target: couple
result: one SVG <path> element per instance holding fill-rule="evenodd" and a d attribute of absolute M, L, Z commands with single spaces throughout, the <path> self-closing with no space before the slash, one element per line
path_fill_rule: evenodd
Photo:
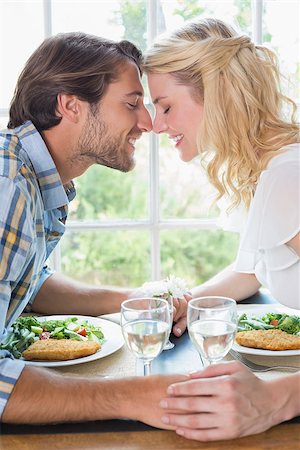
<path fill-rule="evenodd" d="M 0 336 L 23 311 L 47 314 L 68 314 L 98 315 L 119 311 L 121 301 L 134 296 L 133 290 L 110 290 L 76 283 L 46 267 L 45 262 L 64 232 L 69 203 L 75 196 L 73 181 L 95 163 L 126 172 L 134 167 L 135 141 L 145 132 L 167 133 L 174 141 L 182 159 L 187 162 L 200 155 L 207 159 L 206 170 L 211 183 L 216 187 L 220 198 L 227 197 L 231 209 L 241 206 L 247 211 L 247 218 L 235 266 L 226 276 L 193 289 L 193 296 L 222 295 L 241 300 L 255 293 L 263 283 L 277 300 L 288 306 L 298 307 L 300 246 L 299 239 L 299 130 L 293 118 L 284 119 L 281 107 L 286 103 L 294 107 L 293 102 L 281 94 L 278 87 L 278 73 L 274 54 L 265 48 L 255 46 L 247 36 L 241 36 L 220 20 L 208 19 L 185 25 L 173 34 L 157 41 L 143 57 L 134 45 L 126 41 L 118 43 L 80 33 L 61 34 L 45 40 L 29 59 L 19 79 L 11 105 L 8 129 L 0 133 L 0 229 L 1 236 L 0 285 Z M 261 432 L 276 424 L 300 414 L 298 395 L 299 374 L 291 375 L 284 380 L 261 381 L 238 362 L 217 364 L 195 374 L 108 379 L 63 377 L 48 370 L 26 366 L 3 350 L 0 354 L 0 414 L 4 423 L 43 423 L 120 418 L 139 420 L 154 426 L 174 430 L 182 436 L 203 441 L 227 439 Z M 174 333 L 180 335 L 186 327 L 187 300 L 176 301 Z M 143 103 L 142 72 L 146 72 L 156 114 L 153 123 Z"/>

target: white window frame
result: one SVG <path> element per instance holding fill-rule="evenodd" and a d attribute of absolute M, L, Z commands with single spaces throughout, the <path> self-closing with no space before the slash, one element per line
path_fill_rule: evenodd
<path fill-rule="evenodd" d="M 80 221 L 68 220 L 67 225 L 68 230 L 77 231 L 105 229 L 108 230 L 145 229 L 149 231 L 151 238 L 150 242 L 151 247 L 150 251 L 151 257 L 151 279 L 154 280 L 161 278 L 160 237 L 161 230 L 170 229 L 202 229 L 211 230 L 219 228 L 216 219 L 161 219 L 160 214 L 159 168 L 159 141 L 158 136 L 151 132 L 149 136 L 150 153 L 149 170 L 149 216 L 148 220 L 127 220 L 105 221 Z M 263 0 L 252 0 L 252 27 L 253 39 L 257 44 L 261 44 L 262 40 Z M 151 43 L 157 34 L 158 14 L 158 0 L 148 0 L 148 18 L 147 22 L 148 32 L 148 41 Z M 52 35 L 52 0 L 43 0 L 44 22 L 44 34 L 45 38 Z M 58 271 L 61 271 L 61 248 L 59 244 L 52 254 L 51 261 L 53 268 Z M 8 116 L 8 109 L 0 109 L 0 116 Z M 151 109 L 152 105 L 146 105 Z"/>

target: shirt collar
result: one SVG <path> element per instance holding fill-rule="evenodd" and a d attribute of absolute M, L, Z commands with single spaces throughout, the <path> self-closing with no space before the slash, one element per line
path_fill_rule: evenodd
<path fill-rule="evenodd" d="M 76 193 L 73 182 L 63 185 L 53 160 L 42 137 L 31 121 L 28 121 L 13 130 L 18 137 L 22 147 L 28 156 L 31 162 L 38 180 L 44 204 L 45 210 L 49 210 L 61 207 L 67 204 L 75 197 Z"/>

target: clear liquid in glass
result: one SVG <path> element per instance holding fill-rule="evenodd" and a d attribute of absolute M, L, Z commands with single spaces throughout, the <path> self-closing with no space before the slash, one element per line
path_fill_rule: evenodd
<path fill-rule="evenodd" d="M 152 360 L 160 353 L 168 338 L 170 330 L 170 326 L 167 322 L 148 319 L 143 319 L 129 322 L 123 326 L 123 332 L 124 338 L 128 347 L 133 353 L 138 358 L 146 360 Z"/>
<path fill-rule="evenodd" d="M 237 330 L 236 323 L 214 320 L 199 320 L 192 323 L 189 328 L 189 334 L 194 345 L 204 358 L 205 358 L 211 362 L 216 362 L 224 358 L 231 348 Z"/>

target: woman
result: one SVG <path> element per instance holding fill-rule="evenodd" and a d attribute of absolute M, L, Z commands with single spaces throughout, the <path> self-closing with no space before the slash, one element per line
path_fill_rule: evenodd
<path fill-rule="evenodd" d="M 222 295 L 241 300 L 254 294 L 263 283 L 277 300 L 290 307 L 299 308 L 300 229 L 299 218 L 299 128 L 295 121 L 296 106 L 293 101 L 281 94 L 279 87 L 279 75 L 276 58 L 273 52 L 261 46 L 255 46 L 247 36 L 242 36 L 220 20 L 208 19 L 185 25 L 171 35 L 160 39 L 145 53 L 144 64 L 152 99 L 156 110 L 153 129 L 156 133 L 167 133 L 175 143 L 182 160 L 187 162 L 200 155 L 210 181 L 217 190 L 219 199 L 226 199 L 228 203 L 227 214 L 232 216 L 242 210 L 245 221 L 234 269 L 228 269 L 227 273 L 193 290 L 193 296 Z M 193 439 L 206 440 L 230 438 L 264 431 L 273 425 L 300 413 L 298 396 L 299 378 L 297 374 L 288 377 L 287 384 L 283 379 L 267 382 L 260 380 L 240 364 L 234 362 L 214 366 L 191 376 L 193 380 L 170 387 L 167 398 L 162 401 L 162 407 L 182 409 L 182 414 L 169 414 L 163 417 L 164 422 L 177 426 L 177 433 Z M 283 111 L 286 106 L 292 109 L 291 117 L 284 116 Z"/>

